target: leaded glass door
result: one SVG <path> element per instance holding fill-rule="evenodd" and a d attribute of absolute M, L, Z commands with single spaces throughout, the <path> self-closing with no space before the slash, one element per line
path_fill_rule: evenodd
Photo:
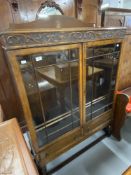
<path fill-rule="evenodd" d="M 86 83 L 86 98 L 85 96 L 86 102 L 85 106 L 86 110 L 86 121 L 92 120 L 100 116 L 104 113 L 107 112 L 112 109 L 113 104 L 113 100 L 115 87 L 117 71 L 119 61 L 120 51 L 120 47 L 121 47 L 119 43 L 108 44 L 104 44 L 99 42 L 99 45 L 88 46 L 86 49 L 85 67 L 86 71 L 85 79 Z"/>
<path fill-rule="evenodd" d="M 51 47 L 40 49 L 40 52 L 36 50 L 34 53 L 27 52 L 27 54 L 17 55 L 17 62 L 19 66 L 23 81 L 27 96 L 32 116 L 32 119 L 36 134 L 38 142 L 38 146 L 41 147 L 57 139 L 66 133 L 70 132 L 76 128 L 80 127 L 80 110 L 79 106 L 80 96 L 80 67 L 81 47 L 78 45 L 70 45 L 68 46 L 59 46 Z"/>

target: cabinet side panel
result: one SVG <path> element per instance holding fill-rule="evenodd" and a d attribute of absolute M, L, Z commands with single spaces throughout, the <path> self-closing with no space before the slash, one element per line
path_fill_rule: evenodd
<path fill-rule="evenodd" d="M 19 121 L 19 122 L 23 121 L 22 114 L 22 112 L 19 101 L 17 97 L 17 95 L 14 88 L 13 78 L 10 73 L 8 65 L 6 61 L 6 58 L 4 53 L 0 45 L 0 104 L 1 104 L 6 117 L 5 120 L 10 119 L 14 117 L 16 117 Z"/>

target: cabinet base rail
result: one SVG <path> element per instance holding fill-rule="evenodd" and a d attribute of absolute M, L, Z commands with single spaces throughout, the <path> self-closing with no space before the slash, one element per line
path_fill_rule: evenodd
<path fill-rule="evenodd" d="M 76 153 L 74 154 L 70 157 L 55 167 L 48 171 L 46 170 L 46 166 L 44 170 L 44 172 L 45 170 L 44 175 L 50 175 L 56 172 L 72 161 L 84 153 L 92 147 L 94 146 L 102 140 L 107 137 L 107 133 L 104 134 L 98 138 L 94 141 L 89 144 Z"/>

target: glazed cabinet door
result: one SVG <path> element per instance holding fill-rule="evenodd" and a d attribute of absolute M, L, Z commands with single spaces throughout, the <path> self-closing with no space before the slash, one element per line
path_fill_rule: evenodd
<path fill-rule="evenodd" d="M 37 139 L 38 147 L 42 147 L 50 143 L 66 133 L 70 132 L 76 128 L 80 127 L 80 110 L 79 106 L 80 96 L 80 88 L 79 83 L 80 73 L 80 64 L 81 50 L 80 45 L 70 45 L 68 46 L 59 46 L 44 48 L 32 49 L 28 49 L 17 53 L 21 53 L 16 56 L 16 61 L 22 76 L 24 86 L 26 94 L 28 101 L 29 108 L 31 112 L 32 117 L 31 121 L 32 123 L 28 122 L 29 130 L 33 122 L 33 136 L 33 140 L 35 139 L 34 134 Z M 28 120 L 28 113 L 25 113 L 26 117 L 26 120 Z M 16 86 L 20 86 L 18 81 Z M 20 90 L 22 88 L 19 88 L 19 93 L 21 93 Z M 23 108 L 27 108 L 27 106 L 23 106 Z"/>
<path fill-rule="evenodd" d="M 99 46 L 97 42 L 95 46 L 94 42 L 93 45 L 89 43 L 86 47 L 86 52 L 85 65 L 84 65 L 86 70 L 85 75 L 85 87 L 86 91 L 85 98 L 85 122 L 87 123 L 90 121 L 94 122 L 94 127 L 92 125 L 92 129 L 99 126 L 98 125 L 98 124 L 102 126 L 103 127 L 102 125 L 107 122 L 106 119 L 107 117 L 107 120 L 111 119 L 111 112 L 113 105 L 114 92 L 115 88 L 117 71 L 119 60 L 120 50 L 121 46 L 120 43 L 114 43 L 108 44 L 101 42 L 99 42 Z M 95 118 L 98 122 L 99 123 L 96 123 L 95 122 Z"/>

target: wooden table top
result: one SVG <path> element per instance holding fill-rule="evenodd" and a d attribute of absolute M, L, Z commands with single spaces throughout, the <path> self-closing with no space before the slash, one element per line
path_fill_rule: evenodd
<path fill-rule="evenodd" d="M 53 66 L 49 68 L 46 68 L 42 69 L 44 68 L 38 69 L 37 70 L 43 78 L 44 78 L 51 83 L 55 85 L 59 85 L 68 83 L 70 81 L 68 80 L 60 80 L 56 77 L 55 73 L 55 68 Z M 103 71 L 103 69 L 98 68 L 94 67 L 94 74 L 95 74 L 99 73 Z M 88 69 L 87 75 L 90 77 L 92 74 L 92 68 L 93 67 L 89 66 L 88 67 L 87 71 Z M 76 77 L 75 75 L 72 79 L 72 81 L 77 80 L 78 78 L 78 74 Z"/>
<path fill-rule="evenodd" d="M 35 165 L 33 161 L 30 153 L 27 147 L 20 129 L 16 120 L 17 119 L 11 119 L 11 120 L 1 123 L 0 124 L 0 174 L 15 175 L 38 175 L 38 172 Z"/>
<path fill-rule="evenodd" d="M 0 106 L 0 124 L 2 122 L 4 117 L 1 105 Z"/>
<path fill-rule="evenodd" d="M 94 63 L 95 66 L 99 66 L 101 68 L 105 67 L 110 68 L 112 68 L 112 66 L 117 66 L 118 62 L 118 60 L 116 59 L 112 60 L 114 59 L 105 58 L 104 59 L 96 60 Z"/>
<path fill-rule="evenodd" d="M 131 175 L 131 166 L 122 174 L 123 175 Z"/>

